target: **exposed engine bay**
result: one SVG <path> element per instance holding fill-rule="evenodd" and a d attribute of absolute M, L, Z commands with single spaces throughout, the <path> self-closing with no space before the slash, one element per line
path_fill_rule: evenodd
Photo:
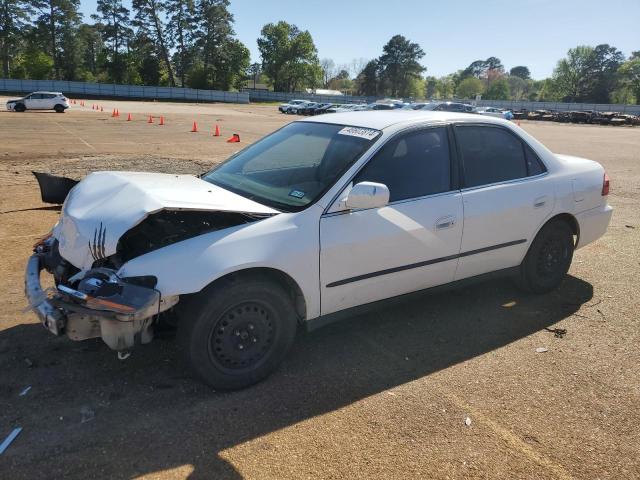
<path fill-rule="evenodd" d="M 101 337 L 109 347 L 123 354 L 136 345 L 150 342 L 153 337 L 153 327 L 160 315 L 175 306 L 179 300 L 179 295 L 164 296 L 156 287 L 158 279 L 154 276 L 120 277 L 118 270 L 130 260 L 170 245 L 204 234 L 262 220 L 278 213 L 264 208 L 255 208 L 256 212 L 234 211 L 227 208 L 217 209 L 220 196 L 236 196 L 223 190 L 207 209 L 203 203 L 217 188 L 190 176 L 151 174 L 123 174 L 119 172 L 103 172 L 91 175 L 81 182 L 66 178 L 33 172 L 39 182 L 43 201 L 54 203 L 65 202 L 61 217 L 51 234 L 37 243 L 27 265 L 25 288 L 30 307 L 39 317 L 46 328 L 56 335 L 65 334 L 74 341 Z M 165 182 L 186 197 L 183 201 L 166 200 L 157 185 Z M 40 284 L 40 273 L 43 269 L 53 276 L 55 287 L 43 290 Z M 191 185 L 199 188 L 195 192 L 183 189 Z M 147 186 L 155 179 L 156 190 Z M 128 193 L 128 198 L 123 198 L 123 192 Z M 194 201 L 189 197 L 202 197 Z"/>

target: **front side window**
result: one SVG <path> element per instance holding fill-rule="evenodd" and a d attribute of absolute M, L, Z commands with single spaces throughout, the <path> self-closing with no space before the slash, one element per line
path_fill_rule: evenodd
<path fill-rule="evenodd" d="M 204 180 L 245 197 L 284 211 L 299 211 L 312 203 L 318 198 L 373 144 L 380 134 L 378 130 L 340 125 L 309 122 L 294 122 L 251 145 L 203 176 Z"/>
<path fill-rule="evenodd" d="M 402 135 L 389 141 L 367 164 L 354 179 L 354 183 L 366 181 L 385 184 L 390 190 L 390 202 L 421 197 L 451 190 L 451 169 L 448 140 L 446 128 L 441 127 L 415 131 Z"/>
<path fill-rule="evenodd" d="M 522 178 L 527 176 L 527 168 L 524 150 L 522 142 L 512 134 L 501 128 L 485 126 L 465 126 L 461 125 L 456 127 L 456 136 L 462 161 L 464 182 L 465 187 L 473 187 Z"/>

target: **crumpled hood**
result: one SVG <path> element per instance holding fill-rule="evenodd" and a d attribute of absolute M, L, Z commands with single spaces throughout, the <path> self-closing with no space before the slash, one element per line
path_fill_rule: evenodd
<path fill-rule="evenodd" d="M 58 242 L 61 256 L 78 268 L 89 269 L 97 257 L 104 258 L 116 253 L 118 241 L 122 235 L 145 219 L 148 215 L 161 210 L 190 210 L 238 212 L 264 214 L 274 214 L 278 211 L 211 184 L 194 176 L 135 172 L 97 172 L 89 175 L 71 190 L 65 201 L 60 219 L 54 228 L 54 235 Z"/>

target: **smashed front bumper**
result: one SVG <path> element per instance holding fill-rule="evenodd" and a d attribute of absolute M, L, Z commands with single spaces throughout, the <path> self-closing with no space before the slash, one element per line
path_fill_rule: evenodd
<path fill-rule="evenodd" d="M 81 340 L 100 337 L 112 349 L 120 351 L 131 349 L 134 345 L 148 343 L 153 339 L 152 323 L 156 315 L 170 308 L 178 302 L 178 296 L 163 298 L 157 290 L 131 283 L 117 277 L 114 271 L 106 269 L 97 269 L 85 272 L 80 284 L 82 288 L 72 288 L 63 284 L 44 290 L 41 285 L 40 274 L 45 265 L 44 257 L 47 252 L 41 249 L 28 259 L 25 275 L 25 293 L 31 310 L 35 312 L 44 326 L 55 335 L 66 334 L 71 340 Z"/>

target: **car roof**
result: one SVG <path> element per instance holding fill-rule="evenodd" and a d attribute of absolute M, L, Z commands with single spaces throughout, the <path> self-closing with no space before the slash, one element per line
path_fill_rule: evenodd
<path fill-rule="evenodd" d="M 32 94 L 36 93 L 41 94 L 49 94 L 62 95 L 62 93 L 61 92 L 45 91 L 37 91 L 30 93 Z"/>
<path fill-rule="evenodd" d="M 348 112 L 341 112 L 325 116 L 320 116 L 299 121 L 345 125 L 382 130 L 389 127 L 400 124 L 423 123 L 438 123 L 456 121 L 472 121 L 482 123 L 492 123 L 499 124 L 510 123 L 504 120 L 493 117 L 484 116 L 468 113 L 394 109 L 396 110 L 380 110 Z"/>

